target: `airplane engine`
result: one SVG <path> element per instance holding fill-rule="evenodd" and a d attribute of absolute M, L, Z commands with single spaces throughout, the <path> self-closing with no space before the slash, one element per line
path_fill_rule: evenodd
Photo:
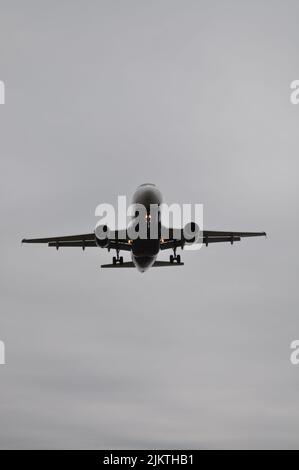
<path fill-rule="evenodd" d="M 191 222 L 186 224 L 183 230 L 183 233 L 186 245 L 191 244 L 197 243 L 200 237 L 200 229 L 199 225 L 194 222 Z"/>
<path fill-rule="evenodd" d="M 109 237 L 110 231 L 107 225 L 98 225 L 95 230 L 96 241 L 97 245 L 101 248 L 107 248 L 109 244 Z"/>

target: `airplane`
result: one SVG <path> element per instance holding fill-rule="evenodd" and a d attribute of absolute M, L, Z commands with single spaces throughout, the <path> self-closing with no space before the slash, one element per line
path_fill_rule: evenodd
<path fill-rule="evenodd" d="M 111 231 L 105 224 L 100 227 L 105 236 L 101 237 L 98 236 L 97 226 L 94 232 L 85 234 L 45 238 L 22 239 L 22 243 L 45 243 L 52 247 L 56 247 L 57 250 L 62 247 L 80 247 L 84 250 L 88 247 L 98 247 L 116 251 L 116 256 L 113 256 L 112 263 L 101 265 L 102 268 L 136 268 L 142 273 L 146 271 L 151 267 L 174 266 L 182 266 L 181 257 L 177 252 L 177 248 L 183 249 L 185 245 L 191 245 L 200 241 L 207 246 L 212 243 L 233 243 L 239 241 L 244 237 L 266 236 L 266 232 L 244 232 L 204 230 L 200 233 L 199 226 L 194 222 L 189 222 L 188 230 L 169 228 L 167 237 L 162 236 L 163 228 L 161 225 L 160 209 L 162 202 L 162 194 L 155 184 L 149 183 L 144 183 L 138 187 L 133 196 L 133 204 L 138 205 L 142 205 L 146 211 L 146 218 L 147 233 L 146 238 L 138 237 L 134 239 L 130 238 L 128 228 L 124 230 L 119 230 Z M 150 225 L 154 222 L 151 220 L 150 209 L 154 204 L 158 209 L 158 214 L 157 223 L 158 227 L 157 236 L 153 238 L 149 236 Z M 158 253 L 165 250 L 172 250 L 173 252 L 168 261 L 157 260 Z M 126 251 L 130 252 L 132 261 L 124 262 L 123 257 L 118 255 L 122 251 Z"/>

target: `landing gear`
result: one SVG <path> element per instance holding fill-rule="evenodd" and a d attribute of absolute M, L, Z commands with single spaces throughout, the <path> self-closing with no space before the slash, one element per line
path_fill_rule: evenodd
<path fill-rule="evenodd" d="M 117 254 L 116 258 L 115 255 L 112 260 L 113 264 L 114 265 L 119 264 L 123 264 L 123 259 L 122 255 L 120 258 L 119 254 L 119 250 L 117 250 Z"/>
<path fill-rule="evenodd" d="M 180 255 L 176 255 L 176 248 L 173 249 L 174 254 L 172 255 L 170 255 L 170 262 L 172 265 L 175 261 L 178 264 L 182 263 L 181 262 L 181 257 Z"/>

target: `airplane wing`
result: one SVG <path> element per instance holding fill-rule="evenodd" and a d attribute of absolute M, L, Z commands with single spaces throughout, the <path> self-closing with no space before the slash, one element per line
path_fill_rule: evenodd
<path fill-rule="evenodd" d="M 65 236 L 51 237 L 41 238 L 23 239 L 21 243 L 39 243 L 48 244 L 49 247 L 56 247 L 57 250 L 62 247 L 79 247 L 83 249 L 83 250 L 88 247 L 97 247 L 96 238 L 94 233 L 88 233 L 90 234 L 85 234 Z M 106 247 L 108 250 L 112 249 L 128 251 L 131 251 L 131 246 L 128 241 L 125 231 L 113 231 L 109 240 L 108 246 Z"/>
<path fill-rule="evenodd" d="M 224 231 L 214 231 L 204 230 L 203 233 L 202 241 L 207 247 L 209 243 L 228 242 L 232 244 L 236 241 L 241 241 L 242 238 L 252 237 L 265 236 L 266 238 L 266 232 L 238 232 L 230 231 L 232 232 Z"/>
<path fill-rule="evenodd" d="M 65 236 L 27 239 L 23 239 L 21 243 L 39 243 L 48 244 L 49 247 L 55 247 L 57 250 L 62 247 L 81 247 L 83 250 L 88 247 L 97 247 L 95 233 L 88 233 L 90 234 L 85 234 Z M 212 231 L 204 230 L 200 239 L 201 242 L 207 246 L 211 243 L 223 243 L 227 242 L 232 244 L 246 237 L 266 236 L 266 232 L 239 232 L 217 231 Z M 131 245 L 125 230 L 111 232 L 107 249 L 111 249 L 127 251 L 131 251 Z M 161 250 L 173 249 L 175 247 L 183 247 L 185 243 L 183 232 L 180 239 L 178 239 L 171 237 L 162 241 L 160 245 Z"/>
<path fill-rule="evenodd" d="M 204 230 L 203 232 L 203 236 L 212 237 L 228 237 L 235 236 L 243 238 L 244 237 L 249 237 L 266 236 L 266 232 L 248 232 L 220 231 L 214 231 Z"/>
<path fill-rule="evenodd" d="M 218 231 L 214 231 L 204 230 L 201 237 L 199 238 L 199 242 L 201 242 L 207 246 L 211 243 L 223 243 L 227 242 L 233 244 L 234 242 L 241 241 L 242 238 L 249 237 L 266 236 L 266 232 L 250 232 Z M 182 232 L 181 239 L 177 240 L 175 238 L 171 238 L 163 241 L 160 246 L 161 250 L 172 249 L 176 246 L 177 247 L 183 247 L 185 243 L 184 237 Z"/>

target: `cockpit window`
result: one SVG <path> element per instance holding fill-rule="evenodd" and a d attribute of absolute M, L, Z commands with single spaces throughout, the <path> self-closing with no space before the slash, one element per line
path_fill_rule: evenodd
<path fill-rule="evenodd" d="M 144 183 L 139 186 L 140 187 L 147 186 L 151 186 L 155 187 L 156 185 L 152 183 Z"/>

